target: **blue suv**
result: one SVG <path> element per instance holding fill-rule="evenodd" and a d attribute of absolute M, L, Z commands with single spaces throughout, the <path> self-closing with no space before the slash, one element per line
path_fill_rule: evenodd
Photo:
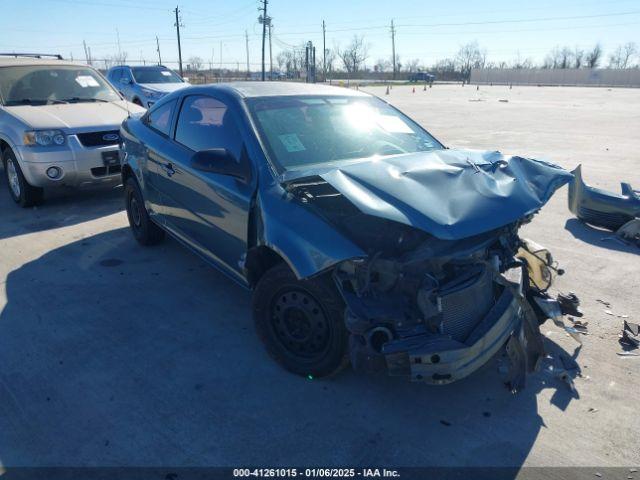
<path fill-rule="evenodd" d="M 163 66 L 128 66 L 124 65 L 110 68 L 107 73 L 107 77 L 111 84 L 128 100 L 145 108 L 149 108 L 156 102 L 169 93 L 170 93 L 190 85 L 177 74 L 171 70 Z"/>

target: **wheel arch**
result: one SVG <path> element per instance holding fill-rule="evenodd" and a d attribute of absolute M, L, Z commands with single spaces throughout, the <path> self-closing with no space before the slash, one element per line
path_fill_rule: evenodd
<path fill-rule="evenodd" d="M 268 270 L 281 263 L 286 265 L 290 268 L 287 261 L 278 253 L 270 247 L 263 245 L 252 247 L 247 252 L 245 263 L 246 278 L 251 288 L 255 288 L 255 287 L 260 279 Z"/>

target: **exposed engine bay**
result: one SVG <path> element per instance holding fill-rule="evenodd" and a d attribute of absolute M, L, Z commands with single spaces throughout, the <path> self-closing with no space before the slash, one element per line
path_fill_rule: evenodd
<path fill-rule="evenodd" d="M 504 346 L 511 363 L 507 383 L 512 392 L 523 388 L 526 374 L 535 370 L 544 354 L 539 325 L 549 317 L 562 326 L 562 307 L 546 293 L 556 273 L 564 273 L 555 266 L 550 253 L 541 247 L 518 236 L 519 226 L 531 220 L 531 215 L 497 229 L 457 240 L 443 240 L 411 226 L 363 213 L 330 184 L 318 176 L 291 182 L 287 190 L 350 238 L 366 252 L 368 256 L 339 262 L 333 269 L 333 277 L 346 305 L 345 320 L 350 336 L 350 355 L 353 368 L 365 372 L 386 371 L 391 375 L 406 376 L 412 380 L 436 384 L 450 383 L 468 375 L 484 364 Z"/>

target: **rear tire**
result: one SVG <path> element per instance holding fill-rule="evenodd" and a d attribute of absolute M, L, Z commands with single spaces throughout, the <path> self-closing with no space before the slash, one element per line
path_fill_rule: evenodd
<path fill-rule="evenodd" d="M 133 177 L 129 177 L 125 183 L 125 198 L 127 215 L 132 232 L 135 238 L 141 245 L 148 246 L 158 244 L 164 239 L 165 233 L 162 229 L 151 220 L 146 209 L 141 191 L 137 182 Z"/>
<path fill-rule="evenodd" d="M 270 269 L 261 277 L 253 293 L 252 304 L 255 325 L 258 335 L 271 357 L 287 370 L 298 375 L 313 377 L 323 377 L 336 373 L 348 364 L 348 334 L 344 322 L 344 303 L 331 278 L 327 275 L 305 280 L 298 280 L 286 264 L 282 263 Z"/>
<path fill-rule="evenodd" d="M 28 183 L 23 174 L 15 155 L 11 149 L 7 148 L 2 155 L 2 158 L 7 185 L 11 196 L 16 203 L 25 208 L 42 203 L 43 199 L 43 188 L 35 187 Z"/>

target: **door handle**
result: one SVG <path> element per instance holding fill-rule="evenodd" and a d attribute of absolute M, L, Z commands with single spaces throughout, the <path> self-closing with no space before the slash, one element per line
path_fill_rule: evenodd
<path fill-rule="evenodd" d="M 173 167 L 172 163 L 166 163 L 168 164 L 164 164 L 163 166 L 167 175 L 170 177 L 174 174 L 176 173 Z"/>

